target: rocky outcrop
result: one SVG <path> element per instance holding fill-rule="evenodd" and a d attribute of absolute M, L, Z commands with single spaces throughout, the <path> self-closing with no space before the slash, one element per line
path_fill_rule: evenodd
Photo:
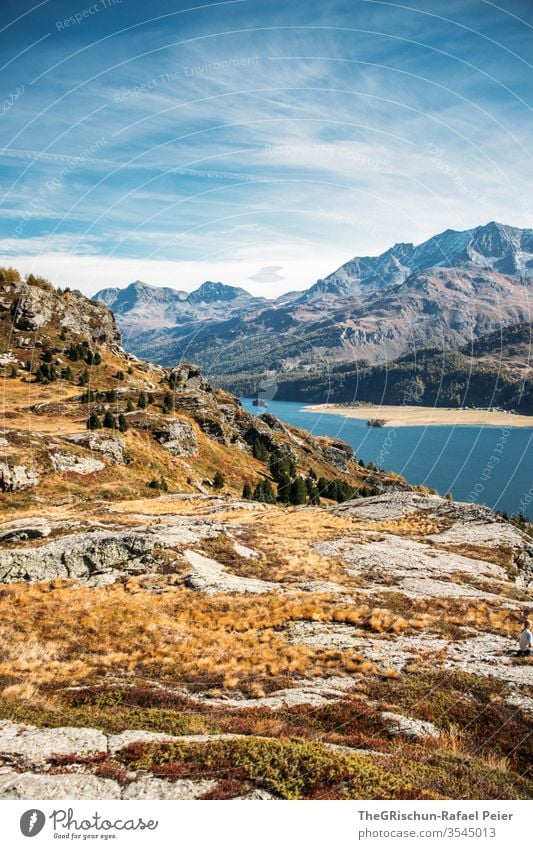
<path fill-rule="evenodd" d="M 66 439 L 69 441 L 93 451 L 100 453 L 113 464 L 124 464 L 129 461 L 125 453 L 125 442 L 123 438 L 117 435 L 112 437 L 105 435 L 101 435 L 94 432 L 67 435 Z"/>
<path fill-rule="evenodd" d="M 4 523 L 0 525 L 0 543 L 16 543 L 34 539 L 39 539 L 47 537 L 51 534 L 52 529 L 48 520 L 40 516 L 35 518 L 20 519 Z"/>
<path fill-rule="evenodd" d="M 99 777 L 91 774 L 47 774 L 21 773 L 9 770 L 4 773 L 0 773 L 0 799 L 48 800 L 71 799 L 96 800 L 121 798 L 121 787 L 116 781 Z"/>
<path fill-rule="evenodd" d="M 96 345 L 120 346 L 121 340 L 113 315 L 104 305 L 90 300 L 77 291 L 68 291 L 62 292 L 43 282 L 25 282 L 19 281 L 8 287 L 11 292 L 14 286 L 14 298 L 12 302 L 12 319 L 15 330 L 24 331 L 35 331 L 51 323 L 57 323 L 63 328 L 84 338 L 88 338 Z"/>
<path fill-rule="evenodd" d="M 38 765 L 56 756 L 65 755 L 76 753 L 81 756 L 108 752 L 108 741 L 106 735 L 92 728 L 64 727 L 60 729 L 52 728 L 35 728 L 34 726 L 17 724 L 3 720 L 0 724 L 0 754 L 16 756 L 24 760 L 27 764 Z"/>
<path fill-rule="evenodd" d="M 193 426 L 187 421 L 180 419 L 174 419 L 166 428 L 154 431 L 155 438 L 163 445 L 163 447 L 173 455 L 179 457 L 192 457 L 197 455 L 199 451 L 198 441 Z"/>
<path fill-rule="evenodd" d="M 29 470 L 25 465 L 14 465 L 12 466 L 7 463 L 0 463 L 0 491 L 9 492 L 14 492 L 39 485 L 39 476 L 36 471 Z"/>
<path fill-rule="evenodd" d="M 430 722 L 412 718 L 388 711 L 381 712 L 381 717 L 385 722 L 388 732 L 394 736 L 402 736 L 417 740 L 431 737 L 438 737 L 440 733 L 438 729 Z"/>
<path fill-rule="evenodd" d="M 417 516 L 440 527 L 420 542 L 387 537 L 375 542 L 371 540 L 361 549 L 355 546 L 351 555 L 360 565 L 383 562 L 385 573 L 389 570 L 389 558 L 385 557 L 385 550 L 390 544 L 394 550 L 394 572 L 399 577 L 411 556 L 420 559 L 413 562 L 413 574 L 420 589 L 422 581 L 447 576 L 457 571 L 476 577 L 490 576 L 505 580 L 506 570 L 489 562 L 494 551 L 507 552 L 507 566 L 518 572 L 519 582 L 528 585 L 533 581 L 533 544 L 526 534 L 484 505 L 448 501 L 440 496 L 406 491 L 388 493 L 364 499 L 351 500 L 329 509 L 338 517 L 352 517 L 360 521 L 376 523 L 400 521 Z M 477 559 L 462 556 L 461 550 L 477 552 Z M 457 586 L 450 594 L 461 595 L 465 591 Z M 440 551 L 436 561 L 435 549 Z M 433 583 L 432 593 L 438 589 Z M 404 570 L 402 578 L 408 577 Z M 379 548 L 381 555 L 376 555 Z"/>
<path fill-rule="evenodd" d="M 191 519 L 178 520 L 165 525 L 126 531 L 94 531 L 69 535 L 37 548 L 22 548 L 0 551 L 0 583 L 9 583 L 17 581 L 42 581 L 59 577 L 76 580 L 96 586 L 113 582 L 127 576 L 157 572 L 159 565 L 154 549 L 164 549 L 194 544 L 205 538 L 214 536 L 221 531 L 220 526 L 210 522 Z"/>
<path fill-rule="evenodd" d="M 355 454 L 351 446 L 339 440 L 329 441 L 326 445 L 322 445 L 324 458 L 336 468 L 343 473 L 348 473 L 348 463 L 355 460 Z"/>
<path fill-rule="evenodd" d="M 51 459 L 54 470 L 57 472 L 71 473 L 81 475 L 85 475 L 104 470 L 105 468 L 105 463 L 93 457 L 62 452 L 57 452 L 51 455 Z"/>
<path fill-rule="evenodd" d="M 193 589 L 200 590 L 207 594 L 228 593 L 244 593 L 261 594 L 282 589 L 279 584 L 251 578 L 242 577 L 232 574 L 225 569 L 223 565 L 194 551 L 186 550 L 184 553 L 186 558 L 194 568 L 187 577 L 187 585 Z"/>

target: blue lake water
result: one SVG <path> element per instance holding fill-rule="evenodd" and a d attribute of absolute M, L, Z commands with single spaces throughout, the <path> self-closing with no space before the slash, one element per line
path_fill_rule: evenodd
<path fill-rule="evenodd" d="M 372 428 L 367 426 L 365 420 L 351 419 L 340 416 L 313 412 L 303 412 L 304 405 L 298 402 L 284 402 L 268 401 L 268 410 L 284 422 L 306 429 L 315 435 L 326 435 L 344 440 L 353 447 L 358 457 L 366 463 L 373 461 L 382 468 L 402 474 L 413 484 L 423 484 L 444 495 L 450 490 L 457 501 L 474 501 L 509 513 L 522 512 L 533 520 L 533 428 L 512 428 L 465 426 L 427 426 L 388 428 Z M 250 412 L 260 415 L 266 410 L 252 406 L 252 399 L 241 399 L 244 407 Z"/>

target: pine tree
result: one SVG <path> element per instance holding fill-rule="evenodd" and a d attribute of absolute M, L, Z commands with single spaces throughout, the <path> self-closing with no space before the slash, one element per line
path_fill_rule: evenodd
<path fill-rule="evenodd" d="M 253 495 L 251 485 L 247 482 L 243 485 L 242 498 L 248 500 L 252 500 Z"/>
<path fill-rule="evenodd" d="M 297 505 L 305 504 L 307 500 L 307 490 L 304 479 L 298 476 L 292 481 L 290 491 L 290 504 Z"/>
<path fill-rule="evenodd" d="M 262 489 L 264 498 L 263 499 L 266 503 L 275 504 L 276 500 L 275 494 L 271 483 L 269 479 L 264 479 Z"/>
<path fill-rule="evenodd" d="M 309 469 L 308 475 L 312 480 L 316 482 L 317 480 L 317 475 L 315 471 L 311 466 Z"/>
<path fill-rule="evenodd" d="M 264 479 L 255 487 L 253 495 L 253 500 L 272 504 L 276 501 L 274 492 L 271 484 L 268 479 Z"/>
<path fill-rule="evenodd" d="M 125 378 L 124 372 L 122 370 L 118 370 L 115 376 L 118 381 L 123 381 Z"/>
<path fill-rule="evenodd" d="M 48 383 L 50 379 L 49 372 L 49 367 L 47 363 L 41 363 L 35 374 L 35 378 L 37 382 L 44 383 Z"/>
<path fill-rule="evenodd" d="M 129 399 L 128 398 L 126 405 L 126 412 L 133 412 L 134 408 L 132 401 Z"/>
<path fill-rule="evenodd" d="M 108 409 L 104 416 L 103 423 L 103 427 L 106 428 L 115 429 L 117 425 L 116 426 L 116 421 L 114 415 Z"/>
<path fill-rule="evenodd" d="M 332 500 L 338 500 L 338 479 L 330 480 L 326 489 L 326 497 Z"/>
<path fill-rule="evenodd" d="M 268 451 L 263 442 L 257 437 L 253 445 L 253 454 L 254 458 L 262 462 L 267 462 L 269 458 Z"/>
<path fill-rule="evenodd" d="M 324 497 L 329 497 L 327 494 L 328 488 L 330 483 L 329 479 L 325 478 L 326 477 L 321 476 L 318 481 L 317 485 L 319 494 Z"/>
<path fill-rule="evenodd" d="M 296 465 L 291 455 L 286 451 L 277 446 L 270 455 L 269 462 L 269 469 L 272 476 L 276 482 L 288 475 L 291 479 L 295 477 L 296 473 Z"/>
<path fill-rule="evenodd" d="M 163 398 L 162 409 L 163 413 L 168 414 L 172 412 L 174 408 L 174 395 L 170 392 L 166 392 Z"/>
<path fill-rule="evenodd" d="M 87 429 L 94 430 L 102 428 L 102 424 L 97 414 L 93 412 L 87 420 Z"/>
<path fill-rule="evenodd" d="M 337 501 L 340 503 L 351 499 L 354 493 L 352 488 L 345 480 L 341 479 L 337 483 Z"/>
<path fill-rule="evenodd" d="M 137 406 L 140 409 L 144 409 L 146 408 L 148 404 L 148 400 L 146 394 L 143 390 L 141 390 L 138 397 Z"/>
<path fill-rule="evenodd" d="M 61 379 L 65 380 L 66 381 L 71 381 L 73 377 L 73 374 L 71 369 L 70 366 L 67 366 L 61 369 Z"/>
<path fill-rule="evenodd" d="M 88 384 L 89 380 L 89 373 L 86 368 L 80 375 L 79 378 L 78 383 L 80 386 L 84 386 Z"/>
<path fill-rule="evenodd" d="M 128 423 L 126 418 L 124 414 L 120 413 L 118 417 L 118 428 L 120 432 L 126 432 L 128 429 Z"/>
<path fill-rule="evenodd" d="M 288 474 L 282 473 L 278 478 L 278 500 L 282 503 L 286 504 L 290 503 L 291 480 Z"/>
<path fill-rule="evenodd" d="M 320 501 L 319 492 L 316 483 L 309 477 L 306 482 L 307 491 L 309 498 L 310 503 L 314 505 L 319 505 Z M 308 481 L 312 481 L 309 486 Z"/>
<path fill-rule="evenodd" d="M 222 472 L 218 470 L 215 473 L 213 481 L 213 486 L 215 489 L 219 489 L 223 488 L 224 484 L 224 476 Z"/>

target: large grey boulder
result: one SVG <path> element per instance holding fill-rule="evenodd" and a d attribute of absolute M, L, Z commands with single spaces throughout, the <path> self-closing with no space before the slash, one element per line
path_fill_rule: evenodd
<path fill-rule="evenodd" d="M 39 729 L 33 726 L 18 724 L 3 720 L 0 724 L 0 755 L 14 755 L 31 764 L 40 764 L 57 755 L 77 754 L 82 755 L 101 753 L 108 753 L 108 744 L 106 735 L 96 729 L 69 727 Z"/>
<path fill-rule="evenodd" d="M 72 473 L 82 475 L 90 474 L 105 469 L 105 463 L 93 457 L 67 453 L 65 452 L 57 452 L 51 455 L 51 459 L 53 467 L 56 472 L 61 472 Z"/>
<path fill-rule="evenodd" d="M 0 524 L 0 543 L 26 541 L 30 539 L 35 539 L 44 538 L 50 535 L 52 529 L 48 520 L 42 517 L 34 517 L 14 520 Z"/>
<path fill-rule="evenodd" d="M 7 492 L 14 492 L 38 485 L 39 481 L 39 476 L 36 472 L 29 470 L 25 465 L 16 465 L 12 466 L 7 463 L 2 462 L 0 465 L 0 490 Z"/>
<path fill-rule="evenodd" d="M 189 457 L 196 456 L 199 451 L 197 437 L 193 426 L 187 421 L 180 419 L 175 419 L 165 428 L 155 432 L 156 439 L 162 444 L 165 449 L 175 456 L 184 456 Z"/>
<path fill-rule="evenodd" d="M 68 435 L 66 439 L 71 442 L 101 454 L 112 463 L 119 464 L 124 464 L 128 461 L 125 455 L 125 442 L 123 438 L 117 435 L 112 437 L 105 435 L 101 435 L 94 432 L 87 432 Z"/>

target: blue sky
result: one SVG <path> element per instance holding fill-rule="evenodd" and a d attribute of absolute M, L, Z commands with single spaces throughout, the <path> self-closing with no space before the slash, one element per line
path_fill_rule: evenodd
<path fill-rule="evenodd" d="M 355 255 L 379 253 L 397 241 L 420 241 L 447 228 L 464 229 L 493 219 L 518 226 L 533 227 L 532 124 L 533 5 L 527 0 L 449 0 L 315 2 L 250 0 L 205 4 L 128 0 L 2 0 L 0 23 L 1 104 L 0 117 L 0 260 L 92 293 L 104 286 L 125 285 L 135 278 L 190 290 L 206 279 L 222 280 L 267 296 L 306 286 Z"/>

